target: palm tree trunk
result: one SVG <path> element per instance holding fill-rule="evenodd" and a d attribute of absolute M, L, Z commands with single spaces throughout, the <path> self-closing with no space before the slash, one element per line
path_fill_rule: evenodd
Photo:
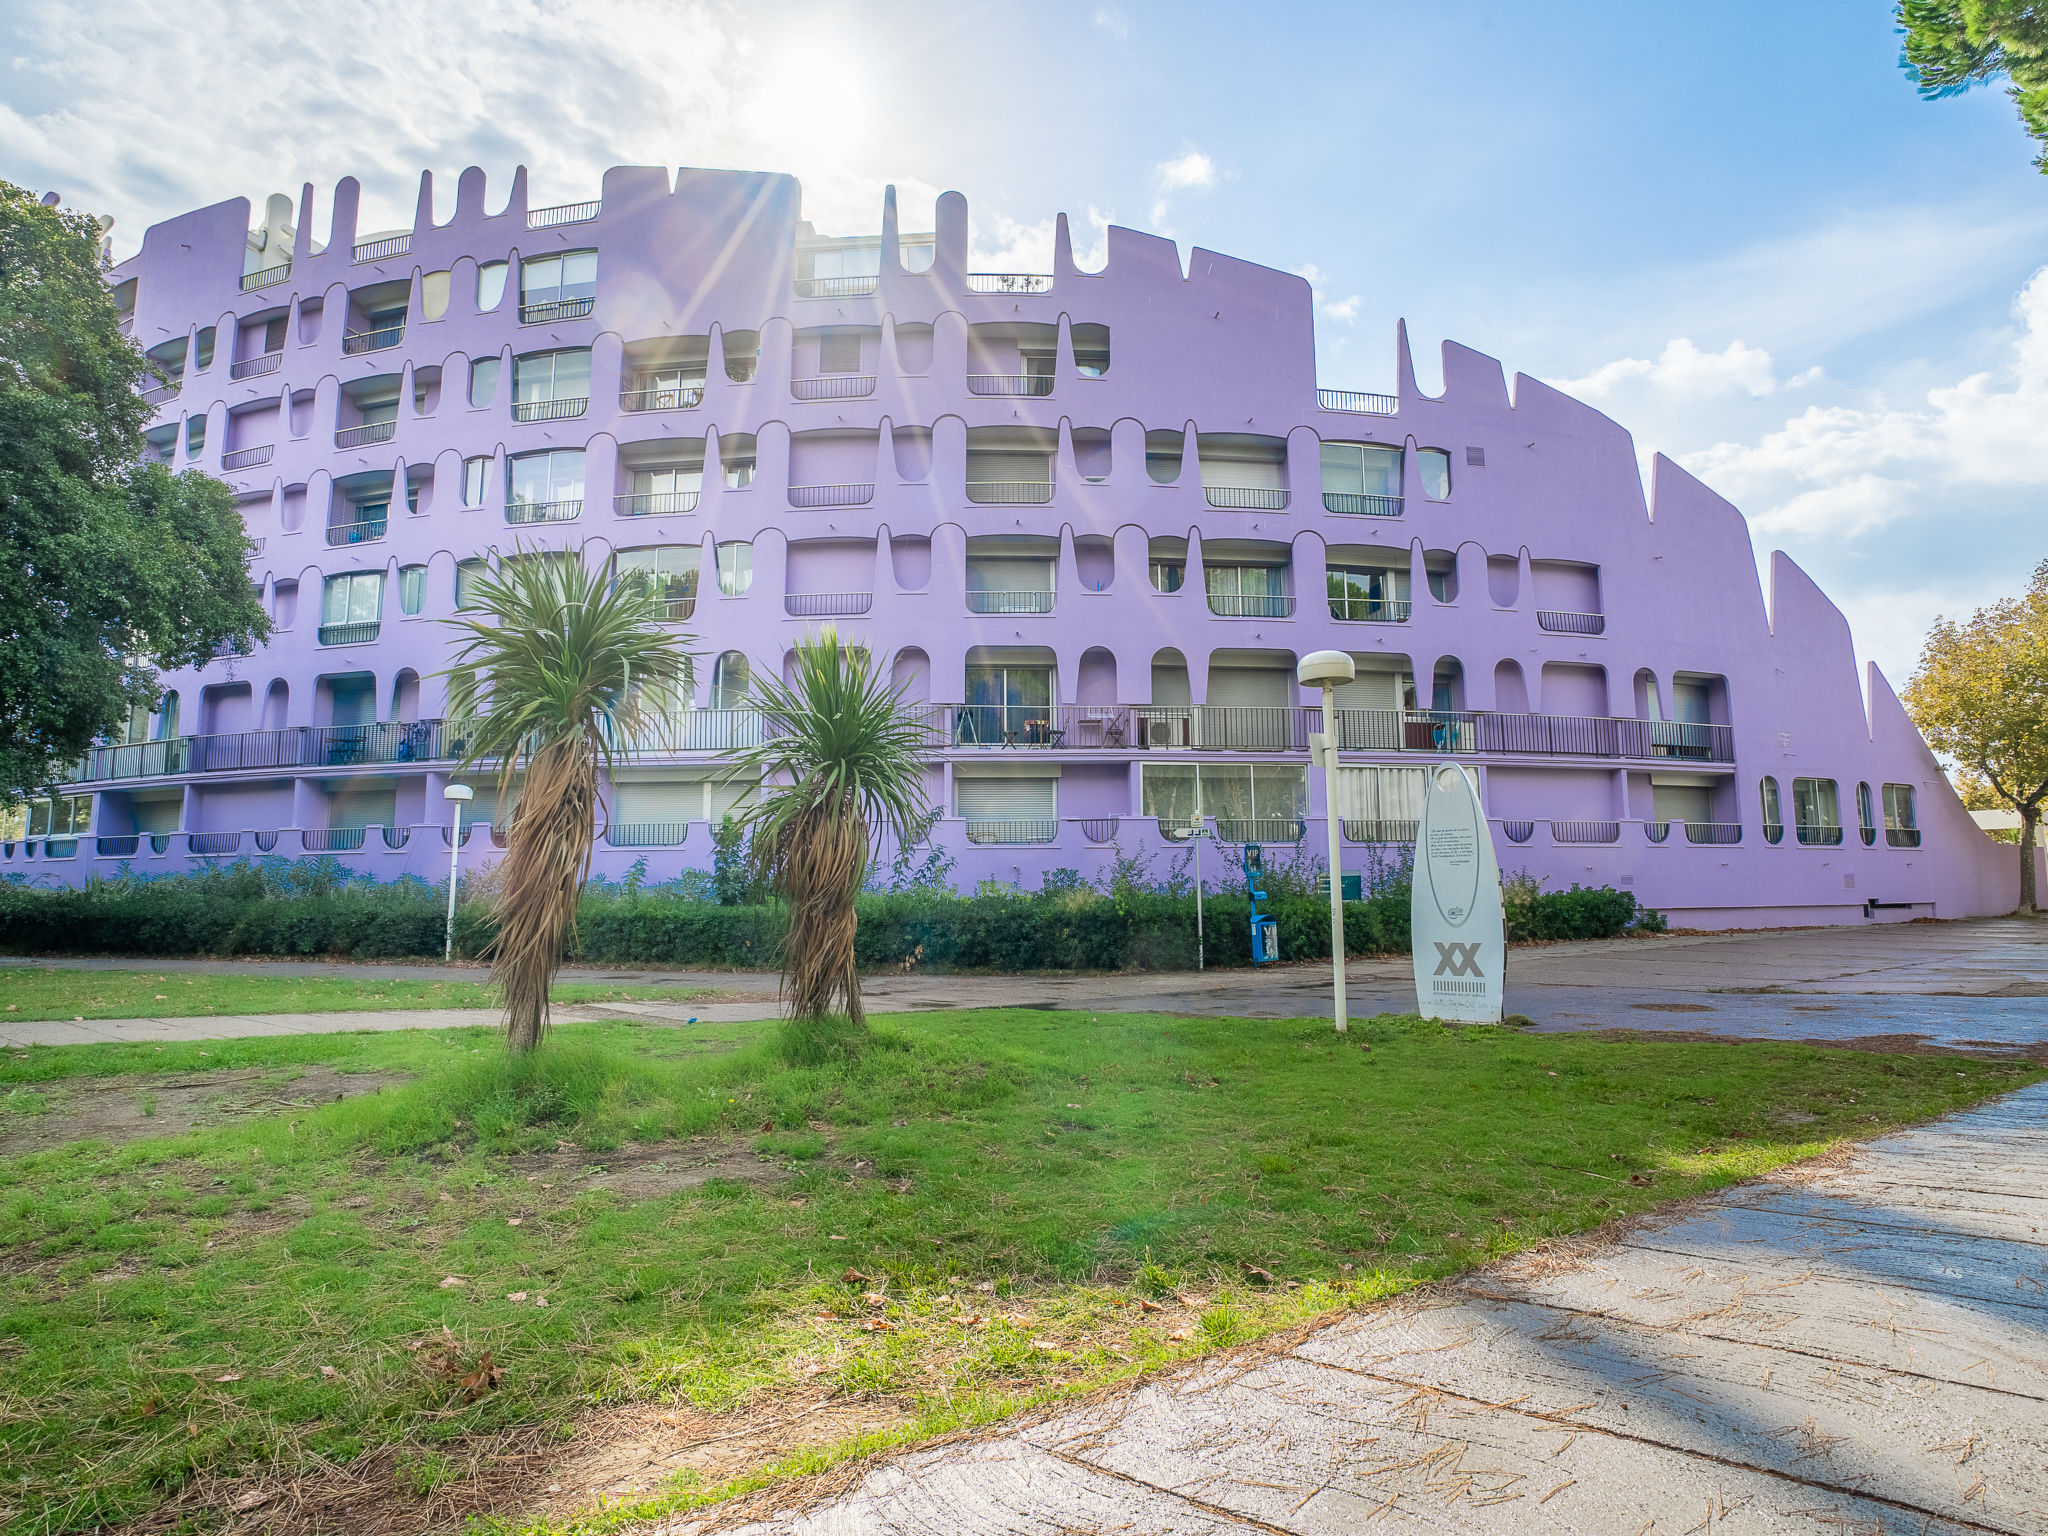
<path fill-rule="evenodd" d="M 868 828 L 856 805 L 849 801 L 811 806 L 788 831 L 788 856 L 778 867 L 791 916 L 785 943 L 785 991 L 793 1019 L 818 1020 L 842 1010 L 855 1025 L 865 1024 L 856 966 L 857 915 L 854 902 L 868 872 Z"/>
<path fill-rule="evenodd" d="M 577 898 L 591 861 L 597 791 L 596 767 L 587 743 L 578 736 L 554 741 L 534 755 L 511 827 L 504 882 L 498 904 L 498 931 L 490 950 L 492 984 L 500 990 L 509 1050 L 520 1055 L 538 1046 L 549 1025 L 549 990 L 575 919 Z"/>

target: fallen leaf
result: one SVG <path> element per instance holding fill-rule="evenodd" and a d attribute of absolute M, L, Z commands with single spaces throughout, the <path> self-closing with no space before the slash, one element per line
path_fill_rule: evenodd
<path fill-rule="evenodd" d="M 549 1305 L 548 1301 L 544 1293 L 536 1296 L 534 1305 L 543 1309 Z"/>
<path fill-rule="evenodd" d="M 1072 1109 L 1078 1109 L 1083 1106 L 1078 1103 L 1068 1103 L 1065 1107 Z"/>
<path fill-rule="evenodd" d="M 812 1363 L 804 1366 L 800 1374 L 808 1379 L 825 1373 L 831 1369 L 830 1364 L 820 1363 Z"/>
<path fill-rule="evenodd" d="M 955 1320 L 961 1327 L 976 1327 L 985 1326 L 987 1319 L 981 1315 L 964 1315 Z"/>
<path fill-rule="evenodd" d="M 1630 1174 L 1629 1183 L 1635 1186 L 1647 1186 L 1653 1183 L 1653 1179 L 1648 1175 L 1638 1172 Z"/>
<path fill-rule="evenodd" d="M 1055 1352 L 1060 1347 L 1055 1343 L 1043 1340 L 1032 1340 L 1032 1346 L 1034 1350 L 1045 1352 Z"/>
<path fill-rule="evenodd" d="M 881 1309 L 887 1306 L 887 1298 L 884 1294 L 876 1292 L 867 1292 L 862 1296 L 863 1303 L 871 1309 Z"/>
<path fill-rule="evenodd" d="M 940 1295 L 934 1299 L 933 1305 L 936 1306 L 948 1305 L 953 1303 L 954 1299 L 951 1295 Z"/>
<path fill-rule="evenodd" d="M 329 1365 L 322 1365 L 320 1368 L 320 1373 L 322 1377 L 331 1379 L 340 1377 L 340 1372 L 335 1368 Z"/>
<path fill-rule="evenodd" d="M 991 1293 L 995 1290 L 993 1282 L 985 1281 L 976 1284 L 975 1288 L 977 1292 L 984 1293 Z"/>
<path fill-rule="evenodd" d="M 1163 1308 L 1161 1304 L 1146 1298 L 1139 1298 L 1139 1305 L 1142 1312 L 1161 1312 Z"/>
<path fill-rule="evenodd" d="M 507 1218 L 507 1225 L 513 1227 L 518 1227 L 522 1225 L 524 1218 L 520 1217 Z"/>
<path fill-rule="evenodd" d="M 823 1321 L 828 1321 L 837 1320 L 839 1315 L 837 1313 L 829 1311 L 823 1311 L 814 1315 L 816 1320 Z"/>
<path fill-rule="evenodd" d="M 850 1266 L 843 1271 L 842 1279 L 846 1284 L 865 1283 L 874 1283 L 878 1278 L 862 1272 Z"/>
<path fill-rule="evenodd" d="M 468 1281 L 464 1278 L 451 1275 L 442 1279 L 439 1284 L 440 1289 L 449 1289 L 467 1287 Z"/>
<path fill-rule="evenodd" d="M 441 1202 L 452 1202 L 453 1197 L 445 1190 L 440 1192 L 438 1197 Z"/>
<path fill-rule="evenodd" d="M 502 1368 L 494 1364 L 492 1352 L 488 1349 L 483 1352 L 474 1368 L 460 1378 L 460 1385 L 466 1402 L 474 1402 L 483 1395 L 496 1387 L 503 1373 Z"/>
<path fill-rule="evenodd" d="M 828 1240 L 836 1242 L 844 1242 L 848 1240 L 845 1235 L 832 1234 L 828 1236 Z"/>
<path fill-rule="evenodd" d="M 885 1318 L 877 1317 L 863 1320 L 860 1326 L 864 1331 L 876 1332 L 891 1331 L 898 1331 L 898 1325 Z"/>
<path fill-rule="evenodd" d="M 773 1131 L 774 1127 L 774 1122 L 770 1119 L 764 1119 L 759 1126 L 759 1133 L 768 1133 Z"/>
<path fill-rule="evenodd" d="M 528 1292 L 524 1291 L 509 1293 L 504 1298 L 509 1302 L 525 1302 L 528 1298 Z"/>
<path fill-rule="evenodd" d="M 243 1379 L 242 1373 L 230 1372 L 215 1377 L 214 1381 L 218 1383 L 231 1383 Z"/>
<path fill-rule="evenodd" d="M 234 1513 L 245 1513 L 273 1500 L 277 1496 L 274 1490 L 257 1489 L 246 1492 L 235 1498 L 229 1506 Z"/>
<path fill-rule="evenodd" d="M 1187 1341 L 1192 1336 L 1193 1330 L 1186 1327 L 1172 1331 L 1169 1335 L 1170 1341 L 1181 1342 Z"/>
<path fill-rule="evenodd" d="M 1261 1284 L 1269 1284 L 1274 1282 L 1275 1277 L 1269 1270 L 1241 1262 L 1241 1268 L 1247 1277 Z"/>
<path fill-rule="evenodd" d="M 1196 1294 L 1177 1294 L 1177 1299 L 1184 1305 L 1197 1308 L 1207 1305 L 1207 1297 Z"/>

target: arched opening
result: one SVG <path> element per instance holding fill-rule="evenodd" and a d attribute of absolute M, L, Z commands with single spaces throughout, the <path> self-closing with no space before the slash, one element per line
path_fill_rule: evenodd
<path fill-rule="evenodd" d="M 717 657 L 713 666 L 710 708 L 722 710 L 736 710 L 744 707 L 751 689 L 751 669 L 747 657 L 739 651 L 726 651 Z"/>
<path fill-rule="evenodd" d="M 1504 713 L 1529 713 L 1530 707 L 1526 675 L 1519 662 L 1512 659 L 1505 659 L 1497 663 L 1494 672 L 1494 709 Z"/>
<path fill-rule="evenodd" d="M 892 667 L 891 687 L 900 690 L 905 703 L 924 703 L 930 699 L 930 663 L 927 653 L 918 647 L 906 647 L 897 654 Z"/>
<path fill-rule="evenodd" d="M 1117 702 L 1117 666 L 1114 654 L 1104 647 L 1090 647 L 1080 658 L 1076 687 L 1076 703 L 1083 705 L 1110 705 Z"/>
<path fill-rule="evenodd" d="M 390 719 L 397 722 L 413 722 L 419 718 L 420 679 L 417 672 L 410 668 L 402 668 L 393 677 L 391 698 Z"/>
<path fill-rule="evenodd" d="M 261 728 L 267 730 L 281 730 L 286 727 L 289 710 L 289 685 L 284 679 L 275 679 L 269 684 L 265 698 Z"/>
<path fill-rule="evenodd" d="M 1655 674 L 1649 668 L 1638 669 L 1634 681 L 1634 714 L 1637 719 L 1655 721 L 1664 719 L 1660 690 Z"/>

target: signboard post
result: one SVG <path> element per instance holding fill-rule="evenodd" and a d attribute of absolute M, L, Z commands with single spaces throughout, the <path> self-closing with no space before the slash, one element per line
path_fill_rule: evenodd
<path fill-rule="evenodd" d="M 1498 867 L 1484 813 L 1471 777 L 1455 762 L 1445 761 L 1431 772 L 1424 798 L 1413 870 L 1411 918 L 1413 961 L 1419 1014 L 1426 1019 L 1496 1024 L 1503 1018 L 1504 920 Z"/>

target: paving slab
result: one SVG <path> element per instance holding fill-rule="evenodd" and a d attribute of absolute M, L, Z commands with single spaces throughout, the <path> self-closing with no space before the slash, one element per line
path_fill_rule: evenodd
<path fill-rule="evenodd" d="M 2048 1531 L 2048 1289 L 2048 1150 L 2048 1083 L 1920 1129 L 1893 1135 L 1834 1163 L 1794 1169 L 1613 1232 L 1489 1267 L 1463 1281 L 1351 1315 L 1282 1350 L 1250 1348 L 983 1442 L 892 1457 L 841 1499 L 748 1526 L 755 1536 L 953 1532 L 1263 1531 L 1318 1536 L 1365 1531 L 1648 1533 L 1776 1532 L 2027 1533 Z M 1990 1174 L 1974 1191 L 1951 1182 L 1978 1169 Z"/>

